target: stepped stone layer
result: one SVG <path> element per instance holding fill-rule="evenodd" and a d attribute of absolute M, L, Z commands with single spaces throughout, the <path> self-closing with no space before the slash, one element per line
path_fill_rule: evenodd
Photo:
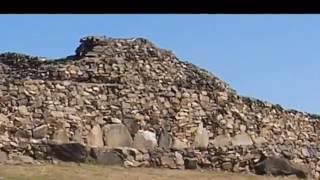
<path fill-rule="evenodd" d="M 236 172 L 253 171 L 252 166 L 261 152 L 267 155 L 283 156 L 293 162 L 303 164 L 310 170 L 313 177 L 320 178 L 320 116 L 283 108 L 283 107 L 256 99 L 240 96 L 227 84 L 209 72 L 186 62 L 182 62 L 172 52 L 159 48 L 144 38 L 120 39 L 102 37 L 84 37 L 74 55 L 62 59 L 52 60 L 15 53 L 5 53 L 0 56 L 0 162 L 6 163 L 23 162 L 39 162 L 56 158 L 51 154 L 55 150 L 50 145 L 77 143 L 86 145 L 89 154 L 102 164 L 122 163 L 128 166 L 159 166 L 173 168 L 210 168 Z M 87 155 L 82 153 L 80 157 Z"/>

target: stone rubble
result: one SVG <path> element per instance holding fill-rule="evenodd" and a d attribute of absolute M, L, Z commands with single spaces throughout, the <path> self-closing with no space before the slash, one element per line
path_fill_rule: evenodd
<path fill-rule="evenodd" d="M 260 150 L 270 156 L 283 156 L 294 162 L 309 167 L 314 178 L 319 178 L 320 170 L 320 116 L 283 108 L 283 107 L 256 99 L 240 96 L 227 84 L 211 73 L 192 64 L 180 61 L 171 51 L 160 49 L 144 38 L 121 39 L 89 36 L 81 39 L 75 55 L 55 60 L 49 60 L 17 53 L 5 53 L 0 55 L 0 163 L 18 160 L 29 163 L 53 160 L 56 155 L 52 154 L 55 149 L 63 152 L 79 146 L 63 146 L 64 148 L 50 148 L 52 144 L 60 145 L 78 143 L 90 148 L 96 162 L 118 164 L 135 167 L 162 167 L 186 169 L 205 168 L 236 172 L 253 172 L 252 163 L 259 159 Z M 88 157 L 80 151 L 79 158 Z"/>

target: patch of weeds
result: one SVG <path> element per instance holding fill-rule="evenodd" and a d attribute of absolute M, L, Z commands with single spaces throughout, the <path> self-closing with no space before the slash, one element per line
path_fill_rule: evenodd
<path fill-rule="evenodd" d="M 96 164 L 96 161 L 93 157 L 89 156 L 86 158 L 84 163 L 87 164 Z"/>

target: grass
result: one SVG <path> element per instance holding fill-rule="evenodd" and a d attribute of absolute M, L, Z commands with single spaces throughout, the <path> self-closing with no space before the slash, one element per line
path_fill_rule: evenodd
<path fill-rule="evenodd" d="M 248 180 L 289 179 L 297 179 L 293 177 L 281 177 L 275 178 L 245 174 L 239 174 L 222 172 L 191 170 L 174 170 L 164 169 L 142 168 L 127 168 L 112 166 L 102 166 L 86 164 L 77 165 L 73 164 L 61 164 L 59 165 L 0 165 L 0 177 L 4 177 L 4 180 L 231 180 L 235 179 L 242 180 Z"/>

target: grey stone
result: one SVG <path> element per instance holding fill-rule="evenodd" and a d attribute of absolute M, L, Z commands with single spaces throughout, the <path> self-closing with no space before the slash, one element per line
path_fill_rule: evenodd
<path fill-rule="evenodd" d="M 241 132 L 245 132 L 247 128 L 246 126 L 241 124 L 239 128 Z"/>
<path fill-rule="evenodd" d="M 113 149 L 126 157 L 132 156 L 134 157 L 138 155 L 138 156 L 142 154 L 136 149 L 129 147 L 117 147 L 115 148 L 111 148 Z"/>
<path fill-rule="evenodd" d="M 222 170 L 229 171 L 231 171 L 233 169 L 233 165 L 232 162 L 226 162 L 222 163 Z"/>
<path fill-rule="evenodd" d="M 64 161 L 79 162 L 85 162 L 86 159 L 88 155 L 88 151 L 86 147 L 84 145 L 77 143 L 69 143 L 65 144 L 50 144 L 51 150 L 51 154 L 53 154 L 53 156 L 59 159 Z"/>
<path fill-rule="evenodd" d="M 6 115 L 2 114 L 1 112 L 0 114 L 0 124 L 5 124 L 9 122 L 9 120 Z"/>
<path fill-rule="evenodd" d="M 133 145 L 134 148 L 139 149 L 145 149 L 149 150 L 150 149 L 155 149 L 153 148 L 157 147 L 157 141 L 155 133 L 148 131 L 139 130 L 136 134 L 134 138 Z"/>
<path fill-rule="evenodd" d="M 239 134 L 233 137 L 231 141 L 233 146 L 244 146 L 253 145 L 253 142 L 251 138 L 248 134 L 244 133 L 240 133 L 242 134 Z"/>
<path fill-rule="evenodd" d="M 150 160 L 150 155 L 147 153 L 143 153 L 142 156 L 142 160 L 146 161 Z"/>
<path fill-rule="evenodd" d="M 122 122 L 120 119 L 116 118 L 111 118 L 111 122 L 115 124 L 121 124 Z"/>
<path fill-rule="evenodd" d="M 313 146 L 312 148 L 312 146 L 307 148 L 311 158 L 316 158 L 320 156 L 320 152 L 318 151 L 316 147 Z"/>
<path fill-rule="evenodd" d="M 197 159 L 195 158 L 185 158 L 184 161 L 185 169 L 197 169 L 198 167 L 197 163 Z"/>
<path fill-rule="evenodd" d="M 31 131 L 29 130 L 23 129 L 19 129 L 15 134 L 16 137 L 26 138 L 30 138 L 32 135 Z"/>
<path fill-rule="evenodd" d="M 68 143 L 69 141 L 69 137 L 67 131 L 64 129 L 59 129 L 55 131 L 53 135 L 53 141 L 54 141 L 59 144 Z"/>
<path fill-rule="evenodd" d="M 209 135 L 208 131 L 204 128 L 202 123 L 200 123 L 197 130 L 195 137 L 194 144 L 196 148 L 207 148 L 207 147 L 209 143 Z"/>
<path fill-rule="evenodd" d="M 28 164 L 33 164 L 34 163 L 34 159 L 32 157 L 28 156 L 27 156 L 21 155 L 23 156 L 19 156 L 19 158 L 21 161 L 22 162 Z"/>
<path fill-rule="evenodd" d="M 32 157 L 23 155 L 21 155 L 15 154 L 11 156 L 11 161 L 12 159 L 13 163 L 17 163 L 17 164 L 21 163 L 26 164 L 32 164 L 34 163 L 34 159 Z"/>
<path fill-rule="evenodd" d="M 76 129 L 73 136 L 72 137 L 72 141 L 76 142 L 77 143 L 83 144 L 84 143 L 83 140 L 82 136 L 81 129 Z"/>
<path fill-rule="evenodd" d="M 225 135 L 220 135 L 216 137 L 212 140 L 214 141 L 211 141 L 212 145 L 216 147 L 222 147 L 231 145 L 231 138 L 229 136 Z"/>
<path fill-rule="evenodd" d="M 174 137 L 173 142 L 172 149 L 181 150 L 188 148 L 188 144 L 186 142 L 179 140 L 181 139 L 175 138 Z"/>
<path fill-rule="evenodd" d="M 175 154 L 175 161 L 178 166 L 184 166 L 184 162 L 183 157 L 180 153 L 176 151 Z"/>
<path fill-rule="evenodd" d="M 37 126 L 34 130 L 33 128 L 33 132 L 32 135 L 33 133 L 33 138 L 37 139 L 41 139 L 45 137 L 46 137 L 48 129 L 47 125 L 42 125 L 38 127 Z"/>
<path fill-rule="evenodd" d="M 167 155 L 164 155 L 160 157 L 160 162 L 163 167 L 171 168 L 172 169 L 176 168 L 176 164 L 173 158 Z"/>
<path fill-rule="evenodd" d="M 286 149 L 282 150 L 279 148 L 281 150 L 281 154 L 287 159 L 291 160 L 294 159 L 294 154 L 292 153 L 293 152 L 288 149 Z"/>
<path fill-rule="evenodd" d="M 298 167 L 288 160 L 280 157 L 267 157 L 255 165 L 254 169 L 255 169 L 256 174 L 262 175 L 264 174 L 276 176 L 284 176 L 295 175 L 300 178 L 304 178 L 304 179 L 308 177 L 308 173 L 304 170 L 303 169 L 299 169 Z"/>
<path fill-rule="evenodd" d="M 132 138 L 126 126 L 122 124 L 109 124 L 103 127 L 104 141 L 105 145 L 109 147 L 131 147 L 133 142 Z"/>
<path fill-rule="evenodd" d="M 136 161 L 142 161 L 143 159 L 143 154 L 141 152 L 134 148 L 128 147 L 118 147 L 120 148 L 115 148 L 113 149 L 126 157 L 126 160 L 130 160 L 131 161 L 135 160 Z"/>
<path fill-rule="evenodd" d="M 258 147 L 262 146 L 263 144 L 267 142 L 265 138 L 263 137 L 257 137 L 253 139 L 252 139 L 255 145 Z"/>
<path fill-rule="evenodd" d="M 148 161 L 144 161 L 140 162 L 134 161 L 133 162 L 131 161 L 125 160 L 124 165 L 126 167 L 148 167 L 149 166 L 149 162 Z"/>
<path fill-rule="evenodd" d="M 302 148 L 301 152 L 304 157 L 310 157 L 310 154 L 307 148 Z"/>
<path fill-rule="evenodd" d="M 51 111 L 51 113 L 50 113 L 52 117 L 59 118 L 63 118 L 64 117 L 64 113 L 60 111 Z"/>
<path fill-rule="evenodd" d="M 93 147 L 102 147 L 104 146 L 103 137 L 103 133 L 100 127 L 100 125 L 95 125 L 91 130 L 87 138 L 87 142 L 88 146 Z"/>
<path fill-rule="evenodd" d="M 93 148 L 91 151 L 91 156 L 96 159 L 96 163 L 98 164 L 105 165 L 120 165 L 120 166 L 124 165 L 124 158 L 120 156 L 120 154 L 115 151 L 109 149 L 99 148 Z"/>
<path fill-rule="evenodd" d="M 124 118 L 122 121 L 124 125 L 128 128 L 129 131 L 131 136 L 133 137 L 139 129 L 139 126 L 137 122 L 134 118 Z"/>
<path fill-rule="evenodd" d="M 19 106 L 18 109 L 19 114 L 23 116 L 29 115 L 29 114 L 28 110 L 26 106 Z"/>
<path fill-rule="evenodd" d="M 159 146 L 160 148 L 164 148 L 166 149 L 171 147 L 172 143 L 172 139 L 170 135 L 167 131 L 162 131 L 159 138 Z"/>
<path fill-rule="evenodd" d="M 7 153 L 6 153 L 2 151 L 0 151 L 0 163 L 5 163 L 8 159 L 8 157 Z"/>

